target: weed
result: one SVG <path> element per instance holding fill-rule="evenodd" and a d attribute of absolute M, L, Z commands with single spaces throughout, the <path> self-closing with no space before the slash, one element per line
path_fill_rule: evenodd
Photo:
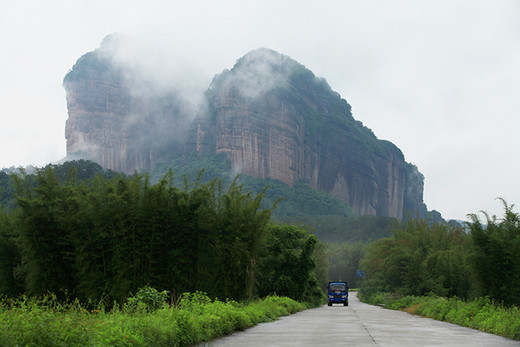
<path fill-rule="evenodd" d="M 262 322 L 274 320 L 279 316 L 293 313 L 306 309 L 305 305 L 288 298 L 274 296 L 259 300 L 252 300 L 247 303 L 213 300 L 203 293 L 184 293 L 177 306 L 169 307 L 163 304 L 164 295 L 148 289 L 134 295 L 135 301 L 120 308 L 116 304 L 111 312 L 105 312 L 104 308 L 89 310 L 82 307 L 78 301 L 67 303 L 59 303 L 54 295 L 50 295 L 40 298 L 0 299 L 0 345 L 58 346 L 186 346 L 213 339 L 231 333 L 236 330 L 242 330 Z"/>
<path fill-rule="evenodd" d="M 433 296 L 409 296 L 399 297 L 382 293 L 371 293 L 373 294 L 360 297 L 365 302 L 378 305 L 384 304 L 385 308 L 401 310 L 411 313 L 468 327 L 514 339 L 520 340 L 520 310 L 517 306 L 507 307 L 497 304 L 487 297 L 481 297 L 469 302 L 464 301 L 456 297 L 448 298 Z"/>

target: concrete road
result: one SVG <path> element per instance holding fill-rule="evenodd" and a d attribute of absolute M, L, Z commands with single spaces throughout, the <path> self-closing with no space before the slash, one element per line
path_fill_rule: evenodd
<path fill-rule="evenodd" d="M 350 303 L 349 307 L 337 305 L 330 307 L 324 306 L 281 318 L 277 321 L 269 323 L 264 323 L 244 331 L 204 344 L 208 346 L 360 346 L 515 346 L 520 346 L 520 342 L 452 324 L 412 315 L 399 311 L 387 310 L 380 307 L 368 305 L 360 302 L 357 298 L 357 293 L 350 293 Z"/>

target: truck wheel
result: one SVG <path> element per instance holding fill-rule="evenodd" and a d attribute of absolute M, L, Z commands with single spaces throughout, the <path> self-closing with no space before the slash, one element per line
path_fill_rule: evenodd
<path fill-rule="evenodd" d="M 348 301 L 346 301 L 345 303 L 344 301 L 344 306 L 348 306 Z"/>
<path fill-rule="evenodd" d="M 332 306 L 332 302 L 328 302 L 328 306 Z"/>

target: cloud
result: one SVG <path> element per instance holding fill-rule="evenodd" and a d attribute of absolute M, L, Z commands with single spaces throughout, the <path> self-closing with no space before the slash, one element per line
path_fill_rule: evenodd
<path fill-rule="evenodd" d="M 262 48 L 251 51 L 239 59 L 231 71 L 223 74 L 223 77 L 226 83 L 235 87 L 242 96 L 250 98 L 256 98 L 275 88 L 286 86 L 293 71 L 296 63 L 290 58 L 274 51 L 270 49 Z"/>
<path fill-rule="evenodd" d="M 481 209 L 500 214 L 502 206 L 493 199 L 497 196 L 505 196 L 511 204 L 520 201 L 520 189 L 517 182 L 520 172 L 520 162 L 514 159 L 515 148 L 519 148 L 520 76 L 520 3 L 516 0 L 444 0 L 421 2 L 400 0 L 384 1 L 236 1 L 158 1 L 147 2 L 50 0 L 6 3 L 0 12 L 0 40 L 4 49 L 0 62 L 0 90 L 2 97 L 0 108 L 4 133 L 0 139 L 0 167 L 31 164 L 42 165 L 63 155 L 65 148 L 63 130 L 67 114 L 64 89 L 60 86 L 64 75 L 78 57 L 98 46 L 103 37 L 112 32 L 125 32 L 146 43 L 152 49 L 136 50 L 134 63 L 152 69 L 157 80 L 193 83 L 193 95 L 198 96 L 198 85 L 208 86 L 214 74 L 232 66 L 237 58 L 258 47 L 268 47 L 294 58 L 322 77 L 352 105 L 354 116 L 374 131 L 377 136 L 391 141 L 401 148 L 407 160 L 416 164 L 425 176 L 425 200 L 429 208 L 437 209 L 450 218 L 459 218 Z M 492 166 L 493 170 L 483 170 L 483 165 Z M 189 101 L 190 88 L 184 88 Z M 160 50 L 167 54 L 154 54 Z"/>
<path fill-rule="evenodd" d="M 208 86 L 207 78 L 203 76 L 198 67 L 191 63 L 189 59 L 179 54 L 174 54 L 160 45 L 151 41 L 147 42 L 134 35 L 115 33 L 105 37 L 100 45 L 99 53 L 108 57 L 116 67 L 122 67 L 124 78 L 133 97 L 144 98 L 155 97 L 163 95 L 176 95 L 183 100 L 184 107 L 190 108 L 192 113 L 199 107 L 204 89 Z"/>

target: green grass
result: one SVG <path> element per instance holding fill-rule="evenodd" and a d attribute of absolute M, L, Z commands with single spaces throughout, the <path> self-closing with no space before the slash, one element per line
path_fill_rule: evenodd
<path fill-rule="evenodd" d="M 382 305 L 386 308 L 406 311 L 410 313 L 419 315 L 464 326 L 502 336 L 518 340 L 520 340 L 520 308 L 515 306 L 509 307 L 505 307 L 495 303 L 487 297 L 480 298 L 467 302 L 455 297 L 453 298 L 448 298 L 432 296 L 402 296 L 386 293 L 376 293 L 368 297 L 360 295 L 360 299 L 364 302 L 376 305 Z"/>
<path fill-rule="evenodd" d="M 232 301 L 213 301 L 199 293 L 189 295 L 175 307 L 165 307 L 149 313 L 146 309 L 123 309 L 106 312 L 101 308 L 89 312 L 77 302 L 66 304 L 58 303 L 53 296 L 40 299 L 21 298 L 16 300 L 4 299 L 0 305 L 0 346 L 185 346 L 211 340 L 217 337 L 229 334 L 236 330 L 242 330 L 260 323 L 274 320 L 281 316 L 287 315 L 306 309 L 306 305 L 288 298 L 274 296 L 245 303 L 239 303 Z"/>

